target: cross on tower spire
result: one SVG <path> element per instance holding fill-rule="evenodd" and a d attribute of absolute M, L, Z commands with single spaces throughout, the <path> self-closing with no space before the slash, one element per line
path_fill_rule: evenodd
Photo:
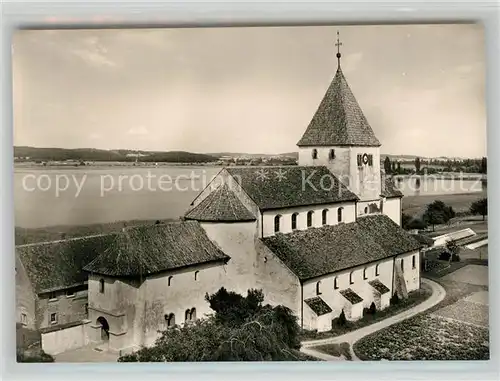
<path fill-rule="evenodd" d="M 342 46 L 342 42 L 341 44 L 339 37 L 339 32 L 337 29 L 337 43 L 336 41 L 335 46 L 337 46 L 337 52 L 336 56 L 338 60 L 338 65 L 340 68 L 340 61 L 341 55 L 340 50 L 340 46 Z"/>

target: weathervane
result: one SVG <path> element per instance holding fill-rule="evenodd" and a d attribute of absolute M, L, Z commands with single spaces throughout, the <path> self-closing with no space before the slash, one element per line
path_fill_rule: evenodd
<path fill-rule="evenodd" d="M 337 29 L 337 43 L 336 41 L 335 46 L 337 46 L 337 52 L 336 56 L 338 60 L 338 64 L 340 68 L 340 61 L 341 55 L 340 50 L 340 46 L 342 46 L 342 42 L 341 44 L 339 37 L 339 32 Z"/>

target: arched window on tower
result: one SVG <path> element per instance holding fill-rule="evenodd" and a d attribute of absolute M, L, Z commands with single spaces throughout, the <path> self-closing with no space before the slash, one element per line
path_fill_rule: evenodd
<path fill-rule="evenodd" d="M 309 211 L 307 214 L 307 227 L 311 227 L 312 226 L 313 216 L 314 212 L 313 211 Z"/>
<path fill-rule="evenodd" d="M 329 160 L 334 160 L 336 156 L 335 155 L 335 151 L 334 149 L 330 149 L 329 154 Z"/>
<path fill-rule="evenodd" d="M 321 295 L 321 281 L 318 281 L 316 284 L 316 295 Z"/>
<path fill-rule="evenodd" d="M 343 218 L 343 207 L 339 207 L 341 208 L 338 208 L 337 213 L 338 221 L 339 223 L 342 222 Z"/>
<path fill-rule="evenodd" d="M 292 230 L 296 230 L 297 228 L 297 221 L 298 213 L 293 213 L 291 217 L 291 224 Z"/>
<path fill-rule="evenodd" d="M 312 157 L 313 159 L 317 159 L 318 157 L 318 153 L 317 149 L 313 149 L 312 152 Z"/>
<path fill-rule="evenodd" d="M 101 278 L 99 281 L 99 291 L 100 293 L 104 293 L 105 286 L 105 282 L 104 279 Z"/>
<path fill-rule="evenodd" d="M 324 209 L 322 212 L 322 225 L 327 225 L 328 221 L 328 209 Z"/>
<path fill-rule="evenodd" d="M 276 233 L 280 231 L 280 223 L 281 215 L 276 215 L 274 219 L 274 232 Z"/>

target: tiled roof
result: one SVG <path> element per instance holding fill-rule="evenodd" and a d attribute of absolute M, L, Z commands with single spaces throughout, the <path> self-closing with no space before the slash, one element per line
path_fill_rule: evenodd
<path fill-rule="evenodd" d="M 15 250 L 23 265 L 34 289 L 38 293 L 67 288 L 73 286 L 84 283 L 87 279 L 87 274 L 82 270 L 84 266 L 96 258 L 98 254 L 104 250 L 114 239 L 114 234 L 107 235 L 88 237 L 45 243 L 17 246 Z"/>
<path fill-rule="evenodd" d="M 358 197 L 343 184 L 324 166 L 275 166 L 271 167 L 236 167 L 226 168 L 227 172 L 237 181 L 245 192 L 257 205 L 259 209 L 264 210 L 332 203 L 358 200 Z"/>
<path fill-rule="evenodd" d="M 330 306 L 319 296 L 311 298 L 304 300 L 304 301 L 313 311 L 317 316 L 319 316 L 332 312 L 332 310 Z"/>
<path fill-rule="evenodd" d="M 382 295 L 390 291 L 390 289 L 383 284 L 379 279 L 375 279 L 373 280 L 368 282 L 372 287 Z"/>
<path fill-rule="evenodd" d="M 339 67 L 333 80 L 303 136 L 297 144 L 299 146 L 380 146 L 380 144 L 362 111 L 349 86 L 344 76 L 340 67 Z"/>
<path fill-rule="evenodd" d="M 352 304 L 357 304 L 363 301 L 363 300 L 355 291 L 350 288 L 340 291 L 340 294 L 345 298 Z"/>
<path fill-rule="evenodd" d="M 273 236 L 265 237 L 261 239 L 272 252 L 282 260 L 284 264 L 296 274 L 299 279 L 305 280 L 361 265 L 418 249 L 422 246 L 407 232 L 385 215 L 368 215 L 363 217 L 358 217 L 356 222 L 316 228 L 311 228 L 286 234 L 279 233 Z"/>
<path fill-rule="evenodd" d="M 186 213 L 185 218 L 200 221 L 228 222 L 243 221 L 252 221 L 256 220 L 255 216 L 247 209 L 237 197 L 234 192 L 230 190 L 227 184 L 223 184 L 213 191 L 191 210 Z"/>
<path fill-rule="evenodd" d="M 385 198 L 398 197 L 403 197 L 403 193 L 398 189 L 391 178 L 386 178 L 385 181 L 385 188 L 382 192 L 382 196 L 387 197 Z"/>
<path fill-rule="evenodd" d="M 129 228 L 120 233 L 115 235 L 115 239 L 105 249 L 101 251 L 100 255 L 84 268 L 85 271 L 111 276 L 138 277 L 193 265 L 217 261 L 226 261 L 231 259 L 213 244 L 197 221 L 178 222 Z"/>

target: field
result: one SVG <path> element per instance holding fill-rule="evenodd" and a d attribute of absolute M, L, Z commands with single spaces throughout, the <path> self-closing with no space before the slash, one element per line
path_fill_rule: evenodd
<path fill-rule="evenodd" d="M 366 337 L 355 344 L 355 353 L 364 360 L 484 360 L 489 360 L 489 333 L 488 329 L 431 315 L 421 315 L 400 323 Z"/>
<path fill-rule="evenodd" d="M 436 200 L 440 200 L 452 207 L 457 212 L 467 212 L 471 204 L 471 203 L 481 198 L 487 197 L 486 191 L 481 192 L 460 194 L 427 195 L 413 196 L 405 196 L 402 201 L 402 208 L 404 213 L 411 215 L 421 215 L 425 210 L 426 206 Z"/>

